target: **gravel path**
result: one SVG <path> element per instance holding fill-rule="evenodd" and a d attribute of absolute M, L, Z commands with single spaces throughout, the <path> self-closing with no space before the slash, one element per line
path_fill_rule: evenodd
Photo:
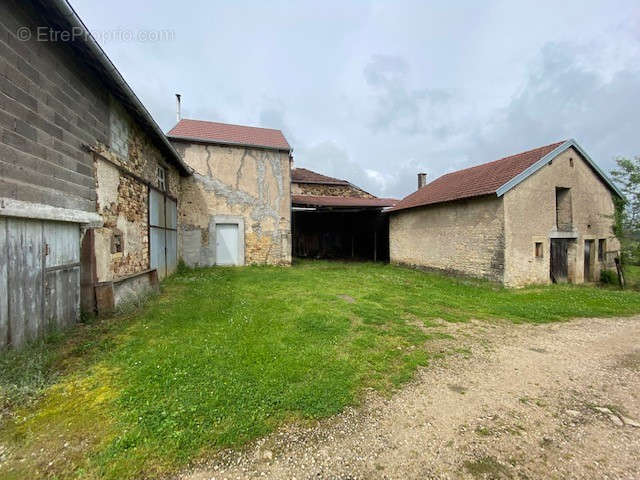
<path fill-rule="evenodd" d="M 548 478 L 640 478 L 640 393 L 640 317 L 612 319 L 583 319 L 539 326 L 476 322 L 464 324 L 442 324 L 440 330 L 452 334 L 453 339 L 429 344 L 430 349 L 450 353 L 420 371 L 413 382 L 387 400 L 371 392 L 359 407 L 312 426 L 290 426 L 254 443 L 240 452 L 224 451 L 208 462 L 179 476 L 182 480 L 266 478 L 295 479 Z"/>

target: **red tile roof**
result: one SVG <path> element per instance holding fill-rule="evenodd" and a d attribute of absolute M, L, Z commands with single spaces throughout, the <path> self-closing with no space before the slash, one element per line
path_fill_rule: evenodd
<path fill-rule="evenodd" d="M 440 177 L 398 202 L 392 210 L 398 210 L 491 194 L 495 194 L 500 187 L 538 161 L 543 157 L 565 142 L 558 142 L 487 163 L 446 174 Z"/>
<path fill-rule="evenodd" d="M 368 198 L 352 197 L 330 196 L 293 195 L 292 196 L 292 204 L 296 206 L 307 206 L 311 207 L 320 206 L 345 207 L 387 207 L 392 206 L 399 201 L 395 199 L 385 198 Z"/>
<path fill-rule="evenodd" d="M 246 126 L 226 124 L 222 123 L 187 119 L 181 119 L 166 135 L 171 139 L 184 139 L 197 140 L 205 142 L 217 143 L 234 145 L 253 146 L 288 151 L 292 149 L 280 130 Z"/>
<path fill-rule="evenodd" d="M 305 168 L 294 168 L 291 174 L 292 182 L 297 183 L 323 184 L 336 185 L 351 185 L 348 181 L 335 178 L 323 175 Z"/>

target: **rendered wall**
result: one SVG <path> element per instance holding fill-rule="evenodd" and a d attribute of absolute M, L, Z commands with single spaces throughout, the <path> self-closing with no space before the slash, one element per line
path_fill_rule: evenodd
<path fill-rule="evenodd" d="M 179 207 L 180 241 L 179 250 L 185 263 L 192 266 L 207 266 L 216 264 L 215 241 L 214 237 L 216 218 L 242 224 L 244 238 L 241 255 L 245 264 L 291 264 L 291 208 L 290 159 L 288 153 L 264 149 L 177 142 L 173 143 L 185 162 L 195 171 L 194 176 L 182 180 Z"/>

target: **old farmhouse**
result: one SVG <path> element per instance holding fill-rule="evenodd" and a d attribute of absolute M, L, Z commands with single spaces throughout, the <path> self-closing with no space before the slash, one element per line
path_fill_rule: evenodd
<path fill-rule="evenodd" d="M 280 130 L 242 126 L 195 120 L 182 119 L 166 134 L 187 165 L 193 169 L 193 175 L 184 181 L 181 188 L 180 224 L 182 257 L 188 266 L 263 264 L 291 264 L 290 177 L 292 157 L 290 146 Z"/>
<path fill-rule="evenodd" d="M 520 286 L 533 283 L 568 282 L 580 283 L 598 280 L 601 268 L 611 268 L 620 246 L 613 232 L 614 198 L 622 194 L 574 140 L 568 140 L 444 175 L 403 199 L 390 212 L 390 258 L 393 263 L 419 266 L 491 279 L 509 286 Z"/>
<path fill-rule="evenodd" d="M 382 211 L 398 202 L 394 199 L 376 197 L 347 181 L 326 176 L 304 168 L 297 168 L 292 171 L 292 209 L 293 253 L 294 257 L 356 259 L 388 261 L 388 218 Z"/>

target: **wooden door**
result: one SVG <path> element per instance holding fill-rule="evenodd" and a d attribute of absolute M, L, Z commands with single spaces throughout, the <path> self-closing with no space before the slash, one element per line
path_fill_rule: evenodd
<path fill-rule="evenodd" d="M 568 276 L 568 239 L 551 239 L 550 272 L 551 280 L 555 283 L 563 283 L 567 282 Z"/>
<path fill-rule="evenodd" d="M 592 267 L 591 269 L 592 259 L 591 261 L 594 244 L 594 240 L 585 240 L 584 249 L 584 281 L 588 282 L 592 281 Z"/>

